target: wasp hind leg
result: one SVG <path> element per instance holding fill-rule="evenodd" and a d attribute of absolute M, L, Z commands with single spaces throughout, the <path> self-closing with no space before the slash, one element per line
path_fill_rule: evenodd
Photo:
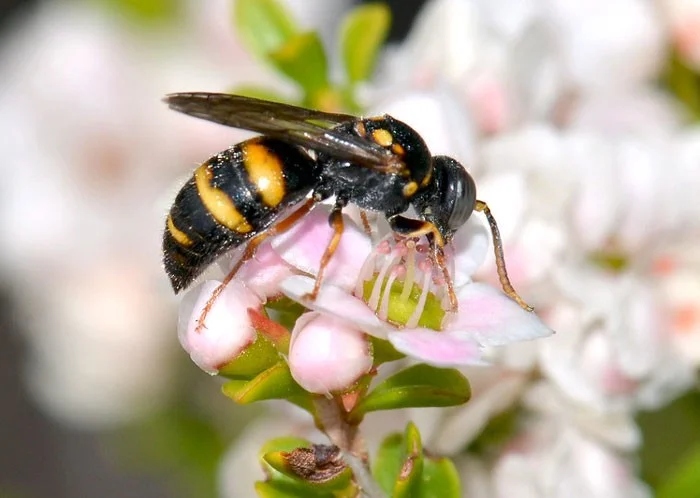
<path fill-rule="evenodd" d="M 318 273 L 316 277 L 313 290 L 302 297 L 311 301 L 315 300 L 320 290 L 326 267 L 330 262 L 338 247 L 344 231 L 344 222 L 342 214 L 342 210 L 348 203 L 343 199 L 337 198 L 334 206 L 331 211 L 328 221 L 334 232 L 328 244 L 320 261 Z"/>
<path fill-rule="evenodd" d="M 488 206 L 485 202 L 476 200 L 475 211 L 483 212 L 487 219 L 491 231 L 498 274 L 501 285 L 504 292 L 506 294 L 528 312 L 532 312 L 534 308 L 528 305 L 518 294 L 513 287 L 509 279 L 506 268 L 502 242 L 497 224 Z"/>
<path fill-rule="evenodd" d="M 451 311 L 457 312 L 458 308 L 458 302 L 454 287 L 454 283 L 448 269 L 444 253 L 444 239 L 435 225 L 431 222 L 409 218 L 401 215 L 395 215 L 387 218 L 391 228 L 394 232 L 406 237 L 413 237 L 418 238 L 422 236 L 427 236 L 431 250 L 431 255 L 434 263 L 440 270 L 446 283 Z"/>
<path fill-rule="evenodd" d="M 198 332 L 205 327 L 205 320 L 216 300 L 226 287 L 233 279 L 245 262 L 249 261 L 255 254 L 259 246 L 266 240 L 271 237 L 285 232 L 292 228 L 295 224 L 311 211 L 317 202 L 314 198 L 310 198 L 288 216 L 270 228 L 266 231 L 255 236 L 249 241 L 242 255 L 226 276 L 222 282 L 214 291 L 206 303 L 198 321 L 196 331 Z"/>

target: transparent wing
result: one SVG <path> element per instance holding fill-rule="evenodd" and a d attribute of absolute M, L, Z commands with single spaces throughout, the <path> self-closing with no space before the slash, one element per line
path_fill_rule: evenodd
<path fill-rule="evenodd" d="M 228 126 L 253 131 L 297 145 L 327 154 L 362 165 L 385 171 L 401 170 L 403 164 L 399 157 L 370 140 L 333 129 L 338 125 L 356 120 L 354 116 L 343 114 L 327 113 L 248 97 L 226 94 L 196 92 L 168 94 L 164 99 L 171 109 L 196 117 Z"/>

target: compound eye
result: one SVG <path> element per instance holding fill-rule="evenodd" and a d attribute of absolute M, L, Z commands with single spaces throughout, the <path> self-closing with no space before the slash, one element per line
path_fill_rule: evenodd
<path fill-rule="evenodd" d="M 476 201 L 476 186 L 474 181 L 463 166 L 455 160 L 446 156 L 435 156 L 434 161 L 435 170 L 442 170 L 440 190 L 441 203 L 445 210 L 443 214 L 447 215 L 446 228 L 453 233 L 466 223 L 474 209 Z"/>

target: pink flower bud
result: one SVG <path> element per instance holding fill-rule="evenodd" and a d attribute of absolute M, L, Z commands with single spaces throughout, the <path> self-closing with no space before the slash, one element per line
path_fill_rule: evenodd
<path fill-rule="evenodd" d="M 178 333 L 180 342 L 191 358 L 202 370 L 214 374 L 222 367 L 237 357 L 245 347 L 255 340 L 256 332 L 250 320 L 247 310 L 251 308 L 258 309 L 262 304 L 258 296 L 237 280 L 230 282 L 214 302 L 207 316 L 203 327 L 198 328 L 200 317 L 205 305 L 220 282 L 212 280 L 204 282 L 190 290 L 181 303 L 179 316 Z"/>
<path fill-rule="evenodd" d="M 289 365 L 293 377 L 303 388 L 310 392 L 320 394 L 343 390 L 349 387 L 372 368 L 373 360 L 367 338 L 363 333 L 337 318 L 313 312 L 304 315 L 298 319 L 292 333 L 289 357 Z"/>

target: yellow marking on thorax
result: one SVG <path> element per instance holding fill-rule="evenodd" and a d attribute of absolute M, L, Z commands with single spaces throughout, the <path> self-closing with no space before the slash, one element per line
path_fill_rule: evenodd
<path fill-rule="evenodd" d="M 432 177 L 433 169 L 432 163 L 426 175 L 421 182 L 420 187 L 423 188 L 427 186 L 430 182 Z"/>
<path fill-rule="evenodd" d="M 171 215 L 168 215 L 166 223 L 167 230 L 179 245 L 187 247 L 193 244 L 192 239 L 185 233 L 176 227 L 173 222 Z"/>
<path fill-rule="evenodd" d="M 239 211 L 230 197 L 223 191 L 210 185 L 213 176 L 208 164 L 204 162 L 194 173 L 195 181 L 199 196 L 203 204 L 218 223 L 233 231 L 240 233 L 247 233 L 253 230 L 253 228 Z"/>
<path fill-rule="evenodd" d="M 275 207 L 279 205 L 284 198 L 286 192 L 283 165 L 281 159 L 273 152 L 262 144 L 254 142 L 250 142 L 242 146 L 243 156 L 243 164 L 247 172 L 250 181 L 255 184 L 264 204 L 269 207 Z"/>
<path fill-rule="evenodd" d="M 418 185 L 416 181 L 412 181 L 405 185 L 403 189 L 403 193 L 404 197 L 408 198 L 413 196 L 418 189 Z"/>
<path fill-rule="evenodd" d="M 393 136 L 388 130 L 381 128 L 375 129 L 372 133 L 372 137 L 375 142 L 384 147 L 387 147 L 393 144 Z"/>
<path fill-rule="evenodd" d="M 392 146 L 392 152 L 400 156 L 403 156 L 405 153 L 405 149 L 398 143 L 393 143 Z"/>

